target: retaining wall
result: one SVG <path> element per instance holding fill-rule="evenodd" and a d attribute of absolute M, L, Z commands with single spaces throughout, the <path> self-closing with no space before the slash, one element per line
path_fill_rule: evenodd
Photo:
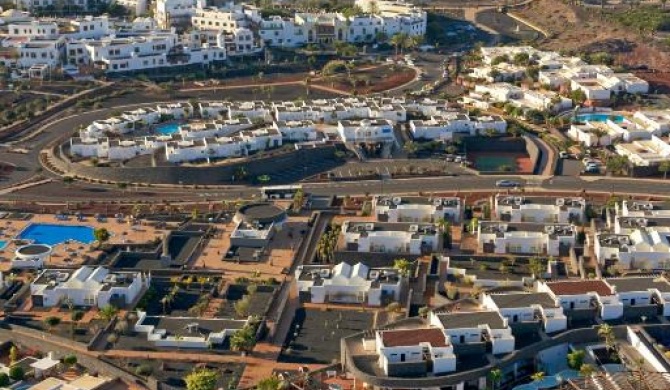
<path fill-rule="evenodd" d="M 331 145 L 325 145 L 315 148 L 298 150 L 283 154 L 230 163 L 224 165 L 195 167 L 191 166 L 131 167 L 95 167 L 74 163 L 69 163 L 56 156 L 51 160 L 58 169 L 71 176 L 75 176 L 91 180 L 98 180 L 115 182 L 159 184 L 210 185 L 231 184 L 231 179 L 240 168 L 244 168 L 249 177 L 264 175 L 280 174 L 294 168 L 334 158 L 335 147 Z"/>

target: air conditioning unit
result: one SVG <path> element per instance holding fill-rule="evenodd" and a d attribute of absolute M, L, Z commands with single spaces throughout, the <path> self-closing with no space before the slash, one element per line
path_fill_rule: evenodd
<path fill-rule="evenodd" d="M 637 225 L 640 227 L 646 227 L 647 225 L 647 219 L 643 218 L 638 218 L 636 221 Z"/>
<path fill-rule="evenodd" d="M 437 198 L 433 200 L 433 205 L 436 206 L 441 206 L 442 204 L 442 200 L 441 198 Z"/>
<path fill-rule="evenodd" d="M 560 206 L 564 206 L 565 204 L 565 199 L 563 198 L 559 198 L 557 199 L 556 200 L 556 205 L 560 207 Z"/>
<path fill-rule="evenodd" d="M 414 232 L 418 232 L 419 228 L 419 226 L 414 224 L 409 226 L 409 232 L 416 233 Z"/>
<path fill-rule="evenodd" d="M 365 230 L 370 231 L 374 230 L 374 223 L 369 223 L 365 224 Z"/>
<path fill-rule="evenodd" d="M 394 205 L 398 205 L 401 204 L 402 200 L 402 198 L 400 197 L 393 197 L 392 201 Z"/>

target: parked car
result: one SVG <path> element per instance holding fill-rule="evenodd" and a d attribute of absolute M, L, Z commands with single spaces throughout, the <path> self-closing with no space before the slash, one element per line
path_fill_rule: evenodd
<path fill-rule="evenodd" d="M 569 154 L 567 152 L 563 151 L 562 151 L 560 152 L 559 153 L 559 158 L 564 159 L 565 159 L 569 158 Z"/>
<path fill-rule="evenodd" d="M 496 187 L 503 188 L 516 188 L 521 186 L 522 185 L 518 182 L 510 180 L 499 180 L 497 181 L 496 182 Z"/>

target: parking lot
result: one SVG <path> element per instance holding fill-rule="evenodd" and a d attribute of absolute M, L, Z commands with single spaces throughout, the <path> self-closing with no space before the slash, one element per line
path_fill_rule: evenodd
<path fill-rule="evenodd" d="M 300 308 L 296 312 L 284 345 L 284 350 L 278 361 L 285 362 L 311 364 L 330 364 L 340 357 L 340 339 L 349 335 L 371 328 L 373 324 L 374 312 L 370 311 L 340 310 L 319 310 Z"/>

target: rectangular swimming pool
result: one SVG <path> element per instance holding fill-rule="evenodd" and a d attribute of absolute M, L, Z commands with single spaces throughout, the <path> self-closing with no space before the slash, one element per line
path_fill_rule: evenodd
<path fill-rule="evenodd" d="M 156 127 L 156 133 L 160 134 L 161 135 L 170 135 L 178 132 L 179 130 L 180 125 L 177 123 L 167 123 L 169 124 L 160 125 Z"/>
<path fill-rule="evenodd" d="M 52 245 L 57 245 L 70 240 L 86 244 L 92 243 L 95 239 L 93 234 L 94 228 L 87 226 L 64 225 L 48 224 L 31 224 L 24 229 L 18 236 L 19 239 L 30 240 L 34 243 Z"/>

